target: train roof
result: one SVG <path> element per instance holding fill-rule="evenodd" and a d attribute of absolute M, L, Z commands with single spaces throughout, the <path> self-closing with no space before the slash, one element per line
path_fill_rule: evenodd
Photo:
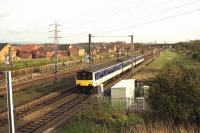
<path fill-rule="evenodd" d="M 87 69 L 85 69 L 86 71 L 94 72 L 103 69 L 103 68 L 106 68 L 117 64 L 123 62 L 123 61 L 120 60 L 119 61 L 114 60 L 114 61 L 106 62 L 107 63 L 99 64 L 100 65 L 92 66 L 90 68 Z M 125 61 L 125 60 L 124 61 Z"/>
<path fill-rule="evenodd" d="M 129 58 L 131 57 L 127 58 L 119 59 L 119 61 L 115 60 L 101 64 L 100 64 L 96 66 L 91 66 L 90 68 L 84 69 L 82 70 L 90 72 L 95 72 L 108 67 L 121 63 L 132 58 Z M 137 57 L 140 56 L 142 55 L 137 55 Z"/>

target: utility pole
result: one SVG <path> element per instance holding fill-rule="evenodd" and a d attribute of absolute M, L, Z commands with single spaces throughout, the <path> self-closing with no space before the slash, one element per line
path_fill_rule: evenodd
<path fill-rule="evenodd" d="M 117 57 L 117 61 L 119 61 L 119 47 L 117 42 L 116 46 L 117 48 L 116 49 Z"/>
<path fill-rule="evenodd" d="M 131 53 L 132 65 L 132 70 L 133 68 L 133 49 L 134 48 L 133 44 L 134 46 L 133 41 L 133 35 L 130 35 L 131 39 Z"/>
<path fill-rule="evenodd" d="M 9 48 L 9 55 L 5 57 L 5 64 L 6 64 L 8 69 L 5 72 L 6 82 L 7 96 L 7 100 L 8 116 L 8 121 L 9 129 L 9 133 L 15 133 L 15 129 L 14 116 L 14 110 L 13 99 L 12 84 L 11 69 L 12 64 L 11 63 L 12 56 L 11 55 L 11 48 Z"/>
<path fill-rule="evenodd" d="M 128 53 L 129 51 L 128 46 L 126 50 L 127 50 L 126 53 L 127 51 L 127 56 L 128 58 Z"/>
<path fill-rule="evenodd" d="M 91 34 L 89 34 L 89 38 L 88 49 L 89 59 L 90 64 L 91 62 Z"/>
<path fill-rule="evenodd" d="M 142 43 L 141 42 L 142 51 L 141 52 L 143 56 L 144 53 L 144 47 Z"/>
<path fill-rule="evenodd" d="M 53 30 L 49 32 L 54 32 L 54 37 L 50 37 L 53 38 L 54 38 L 53 43 L 55 45 L 54 56 L 54 63 L 55 65 L 54 70 L 55 78 L 54 76 L 56 82 L 57 80 L 58 77 L 57 76 L 58 69 L 57 71 L 58 56 L 57 58 L 58 50 L 58 42 L 59 44 L 58 39 L 60 38 L 62 38 L 58 36 L 58 32 L 61 32 L 59 31 L 58 30 L 58 26 L 59 26 L 61 25 L 57 24 L 56 20 L 55 23 L 50 25 L 50 26 L 54 26 L 54 30 Z"/>

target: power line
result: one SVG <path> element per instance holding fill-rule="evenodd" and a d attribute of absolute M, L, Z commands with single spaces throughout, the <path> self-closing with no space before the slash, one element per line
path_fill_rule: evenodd
<path fill-rule="evenodd" d="M 196 0 L 189 2 L 181 4 L 182 5 L 177 5 L 177 6 L 165 9 L 152 14 L 152 15 L 156 16 L 160 14 L 168 12 L 181 8 L 194 4 L 200 2 L 199 0 Z M 135 18 L 138 19 L 143 18 L 141 19 L 152 17 L 151 15 L 148 15 L 144 17 Z"/>
<path fill-rule="evenodd" d="M 91 37 L 131 37 L 129 36 L 102 36 L 94 35 Z"/>
<path fill-rule="evenodd" d="M 144 0 L 142 1 L 135 3 L 137 4 L 132 5 L 132 4 L 136 2 L 133 2 L 133 3 L 129 1 L 131 4 L 131 6 L 129 5 L 128 7 L 122 8 L 120 11 L 120 9 L 116 11 L 115 12 L 110 14 L 106 16 L 105 15 L 103 19 L 105 22 L 105 19 L 109 19 L 113 17 L 128 11 L 131 9 L 136 9 L 137 7 L 142 6 L 146 4 L 151 1 L 153 0 L 147 0 L 149 1 Z M 85 23 L 81 23 L 79 24 L 80 26 L 85 25 L 83 26 L 88 25 L 92 22 L 94 22 L 94 23 L 99 21 L 99 19 L 94 19 L 92 20 L 86 21 Z M 74 26 L 70 27 L 67 29 L 72 29 L 73 27 Z M 136 8 L 134 8 L 135 6 Z M 85 32 L 84 34 L 86 34 Z M 88 35 L 88 32 L 87 33 Z"/>
<path fill-rule="evenodd" d="M 109 32 L 124 30 L 129 28 L 133 28 L 149 24 L 158 22 L 166 20 L 180 16 L 182 16 L 188 14 L 189 14 L 200 11 L 200 7 L 199 9 L 192 10 L 177 14 L 166 17 L 161 18 L 152 20 L 147 22 L 141 23 L 136 24 L 122 27 L 121 28 L 117 28 L 112 30 L 110 30 L 103 32 L 96 33 L 96 34 L 100 34 L 111 33 Z"/>
<path fill-rule="evenodd" d="M 200 0 L 195 0 L 190 2 L 189 2 L 181 4 L 182 5 L 178 5 L 176 6 L 171 8 L 165 9 L 157 13 L 158 14 L 163 13 L 177 9 L 187 6 L 200 2 Z"/>
<path fill-rule="evenodd" d="M 167 12 L 180 8 L 191 5 L 192 4 L 196 4 L 194 3 L 200 2 L 199 0 L 196 0 L 189 2 L 179 5 L 175 7 L 170 8 L 162 10 L 154 14 L 154 16 L 158 15 L 159 14 Z M 142 18 L 142 19 L 151 17 L 153 16 L 149 15 L 146 17 L 140 17 L 139 19 Z M 137 19 L 138 21 L 138 18 L 136 18 Z"/>
<path fill-rule="evenodd" d="M 154 14 L 154 16 L 159 15 L 159 14 L 167 12 L 180 8 L 193 4 L 194 4 L 198 2 L 200 2 L 199 0 L 195 0 L 190 2 L 189 2 L 179 5 L 175 7 L 170 8 L 162 10 Z M 71 35 L 66 37 L 69 37 L 79 35 L 85 35 L 89 33 L 87 32 L 82 32 L 82 33 Z M 142 19 L 151 17 L 153 17 L 148 15 L 147 17 L 142 17 Z M 169 1 L 170 0 L 166 1 L 169 2 Z M 137 23 L 136 25 L 138 25 Z"/>

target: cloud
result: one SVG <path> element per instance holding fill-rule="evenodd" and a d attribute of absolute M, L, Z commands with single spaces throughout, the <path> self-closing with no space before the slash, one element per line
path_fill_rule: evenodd
<path fill-rule="evenodd" d="M 18 34 L 22 35 L 29 34 L 29 31 L 20 29 L 15 29 L 17 30 L 7 30 L 8 35 L 9 34 L 13 34 L 11 35 L 16 34 L 20 35 Z"/>
<path fill-rule="evenodd" d="M 10 13 L 8 12 L 0 12 L 0 18 L 4 18 L 5 17 L 10 16 Z"/>

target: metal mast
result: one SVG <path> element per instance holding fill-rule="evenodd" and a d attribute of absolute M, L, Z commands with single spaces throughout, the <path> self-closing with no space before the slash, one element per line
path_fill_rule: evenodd
<path fill-rule="evenodd" d="M 58 42 L 59 44 L 58 39 L 60 38 L 62 38 L 58 36 L 58 32 L 61 32 L 57 29 L 59 28 L 57 27 L 61 25 L 57 24 L 56 20 L 55 23 L 50 25 L 50 26 L 54 26 L 54 29 L 55 30 L 49 31 L 54 33 L 54 37 L 50 37 L 53 38 L 54 38 L 53 43 L 55 45 L 54 56 L 54 61 L 55 67 L 54 68 L 55 80 L 56 82 L 58 77 L 57 76 L 57 72 L 58 70 L 57 69 L 58 57 L 57 58 L 58 52 Z"/>
<path fill-rule="evenodd" d="M 133 39 L 133 35 L 130 35 L 131 39 L 131 53 L 132 65 L 132 70 L 133 68 L 133 52 L 134 46 Z"/>
<path fill-rule="evenodd" d="M 91 64 L 92 57 L 91 56 L 91 52 L 94 52 L 92 51 L 91 50 L 91 36 L 92 38 L 91 34 L 89 34 L 89 38 L 88 47 L 89 61 Z"/>

